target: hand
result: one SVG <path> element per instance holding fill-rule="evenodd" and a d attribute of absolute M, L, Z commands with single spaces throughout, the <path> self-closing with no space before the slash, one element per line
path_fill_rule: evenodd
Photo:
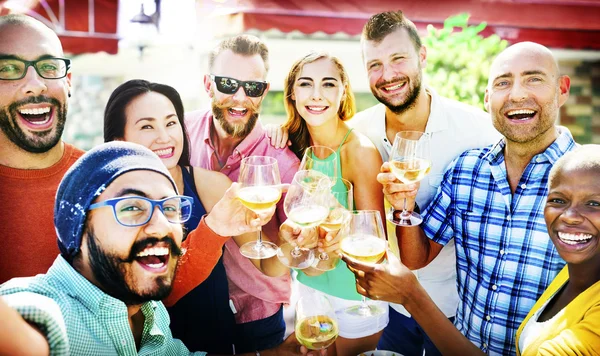
<path fill-rule="evenodd" d="M 356 280 L 356 288 L 358 293 L 374 300 L 382 300 L 399 304 L 404 304 L 408 300 L 419 283 L 414 274 L 388 249 L 386 255 L 388 263 L 384 264 L 367 264 L 352 259 L 342 254 L 343 261 L 347 263 L 348 268 L 355 274 Z"/>
<path fill-rule="evenodd" d="M 281 149 L 292 145 L 291 141 L 288 138 L 288 130 L 281 125 L 268 124 L 264 127 L 267 135 L 270 139 L 270 143 L 273 147 Z"/>
<path fill-rule="evenodd" d="M 328 231 L 320 226 L 318 229 L 319 238 L 318 243 L 318 248 L 319 252 L 325 252 L 331 255 L 339 255 L 341 251 L 341 242 L 342 238 L 348 234 L 349 230 L 349 224 L 351 215 L 344 207 L 339 209 L 332 209 L 330 213 L 330 217 L 332 216 L 331 214 L 341 214 L 342 224 L 341 228 L 337 230 L 332 231 Z"/>
<path fill-rule="evenodd" d="M 233 183 L 223 196 L 215 205 L 205 219 L 206 224 L 217 234 L 223 236 L 236 236 L 250 232 L 258 231 L 264 225 L 270 221 L 276 209 L 275 205 L 271 207 L 268 211 L 258 214 L 247 208 L 237 198 L 237 194 L 241 186 L 239 183 Z"/>
<path fill-rule="evenodd" d="M 406 210 L 411 212 L 414 208 L 415 200 L 420 184 L 419 183 L 407 184 L 402 184 L 391 171 L 389 162 L 384 162 L 381 168 L 381 172 L 377 176 L 377 181 L 383 185 L 383 192 L 386 199 L 392 206 L 396 210 L 403 210 L 405 200 L 406 198 Z"/>
<path fill-rule="evenodd" d="M 288 219 L 283 223 L 281 225 L 279 231 L 279 238 L 287 242 L 288 242 L 294 246 L 298 246 L 304 248 L 312 248 L 317 247 L 318 237 L 317 228 L 303 228 L 299 226 L 290 220 Z"/>
<path fill-rule="evenodd" d="M 309 350 L 304 346 L 300 344 L 295 336 L 295 333 L 293 333 L 285 339 L 282 344 L 273 349 L 261 351 L 261 355 L 270 356 L 270 355 L 277 356 L 299 355 L 318 356 L 318 355 L 325 356 L 328 354 L 326 349 L 317 351 Z"/>

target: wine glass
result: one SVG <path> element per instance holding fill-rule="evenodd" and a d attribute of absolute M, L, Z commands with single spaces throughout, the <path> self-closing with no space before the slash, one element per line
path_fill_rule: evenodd
<path fill-rule="evenodd" d="M 262 156 L 250 156 L 244 158 L 241 163 L 238 181 L 242 187 L 238 192 L 237 197 L 244 206 L 258 214 L 268 210 L 279 201 L 281 197 L 280 176 L 276 159 L 272 157 Z M 253 242 L 248 242 L 240 247 L 240 253 L 247 258 L 256 259 L 266 259 L 274 256 L 277 252 L 278 246 L 271 242 L 262 240 L 262 229 L 258 230 L 258 240 Z"/>
<path fill-rule="evenodd" d="M 330 202 L 329 215 L 319 226 L 325 234 L 332 232 L 337 232 L 343 238 L 348 232 L 348 226 L 350 218 L 350 213 L 353 209 L 353 186 L 351 182 L 343 178 L 337 178 L 336 182 L 333 187 L 329 201 Z M 321 252 L 313 265 L 314 268 L 323 271 L 328 271 L 334 269 L 339 261 L 339 255 L 325 252 Z"/>
<path fill-rule="evenodd" d="M 350 258 L 364 263 L 377 264 L 383 262 L 387 245 L 386 237 L 381 217 L 380 212 L 375 210 L 359 210 L 357 211 L 352 211 L 349 226 L 349 235 L 342 240 L 341 245 L 341 249 L 343 254 Z M 362 297 L 362 303 L 358 306 L 353 306 L 346 309 L 345 313 L 352 315 L 365 316 L 372 316 L 381 314 L 385 312 L 383 308 L 368 303 L 366 297 Z"/>
<path fill-rule="evenodd" d="M 316 170 L 325 174 L 331 179 L 332 186 L 334 185 L 338 176 L 338 154 L 331 148 L 324 146 L 310 146 L 305 151 L 298 170 Z"/>
<path fill-rule="evenodd" d="M 327 217 L 329 210 L 328 199 L 331 187 L 330 181 L 326 175 L 314 170 L 300 170 L 294 176 L 287 193 L 284 202 L 284 210 L 289 220 L 304 229 L 312 228 L 317 226 Z M 292 244 L 288 242 L 281 245 L 277 251 L 277 256 L 283 264 L 291 268 L 303 269 L 309 267 L 313 264 L 315 258 L 313 250 L 309 248 L 301 248 L 296 244 Z"/>
<path fill-rule="evenodd" d="M 326 296 L 318 293 L 313 293 L 299 299 L 296 305 L 295 326 L 295 336 L 300 343 L 311 350 L 319 350 L 324 349 L 332 345 L 338 337 L 339 329 L 335 312 L 330 302 Z"/>
<path fill-rule="evenodd" d="M 414 131 L 401 131 L 396 134 L 395 139 L 389 160 L 391 171 L 402 184 L 408 184 L 415 183 L 423 179 L 429 172 L 431 168 L 430 149 L 430 135 L 425 133 Z M 417 213 L 408 211 L 406 206 L 408 200 L 404 199 L 404 206 L 402 212 L 396 211 L 392 206 L 386 217 L 391 222 L 396 225 L 409 226 L 415 226 L 420 224 L 423 220 L 421 216 Z"/>

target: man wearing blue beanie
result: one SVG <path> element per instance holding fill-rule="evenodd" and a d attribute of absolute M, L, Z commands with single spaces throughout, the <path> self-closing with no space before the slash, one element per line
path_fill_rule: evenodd
<path fill-rule="evenodd" d="M 179 260 L 182 255 L 183 224 L 190 216 L 192 199 L 178 195 L 176 186 L 163 163 L 153 152 L 137 144 L 116 141 L 101 145 L 84 154 L 68 171 L 61 182 L 56 197 L 54 221 L 61 253 L 47 273 L 32 277 L 13 279 L 0 286 L 0 294 L 8 305 L 15 309 L 47 339 L 51 355 L 136 355 L 140 353 L 151 355 L 172 355 L 189 354 L 187 348 L 178 340 L 173 339 L 169 327 L 169 317 L 161 300 L 169 294 Z M 217 261 L 226 236 L 252 231 L 269 220 L 274 211 L 258 216 L 246 210 L 236 198 L 238 184 L 234 184 L 195 230 L 186 239 L 206 242 L 201 247 L 219 252 L 194 253 L 194 262 L 209 270 Z M 286 349 L 274 350 L 272 354 L 292 354 L 300 352 L 296 344 L 289 342 Z"/>

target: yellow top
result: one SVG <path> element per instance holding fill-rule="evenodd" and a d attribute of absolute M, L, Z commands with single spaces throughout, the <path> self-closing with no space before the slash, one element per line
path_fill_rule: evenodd
<path fill-rule="evenodd" d="M 531 317 L 568 282 L 568 270 L 566 265 L 552 282 L 539 299 L 521 324 L 516 335 L 517 355 L 527 356 L 542 355 L 546 356 L 555 355 L 576 355 L 580 356 L 591 355 L 600 355 L 600 281 L 596 283 L 579 295 L 557 314 L 544 328 L 537 339 L 533 340 L 523 351 L 519 349 L 519 339 L 524 327 Z"/>

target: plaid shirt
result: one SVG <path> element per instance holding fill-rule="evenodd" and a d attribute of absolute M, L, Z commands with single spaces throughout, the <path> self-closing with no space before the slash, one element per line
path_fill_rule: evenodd
<path fill-rule="evenodd" d="M 444 245 L 454 238 L 456 243 L 457 265 L 457 284 L 460 301 L 454 323 L 460 331 L 483 351 L 490 354 L 515 355 L 516 331 L 538 298 L 564 265 L 548 235 L 543 213 L 547 192 L 548 175 L 551 167 L 563 154 L 575 148 L 576 144 L 567 129 L 559 128 L 559 137 L 543 152 L 533 157 L 523 173 L 513 196 L 507 178 L 504 157 L 504 139 L 494 146 L 466 151 L 449 166 L 437 195 L 424 212 L 425 218 L 422 226 L 427 236 L 436 242 Z"/>
<path fill-rule="evenodd" d="M 19 312 L 27 321 L 37 324 L 48 340 L 52 355 L 147 355 L 166 356 L 191 354 L 182 342 L 173 338 L 169 328 L 169 316 L 162 302 L 149 301 L 141 306 L 145 320 L 139 353 L 129 324 L 127 308 L 123 302 L 107 295 L 76 271 L 59 255 L 48 272 L 34 277 L 12 279 L 0 287 L 0 293 L 8 304 Z"/>

